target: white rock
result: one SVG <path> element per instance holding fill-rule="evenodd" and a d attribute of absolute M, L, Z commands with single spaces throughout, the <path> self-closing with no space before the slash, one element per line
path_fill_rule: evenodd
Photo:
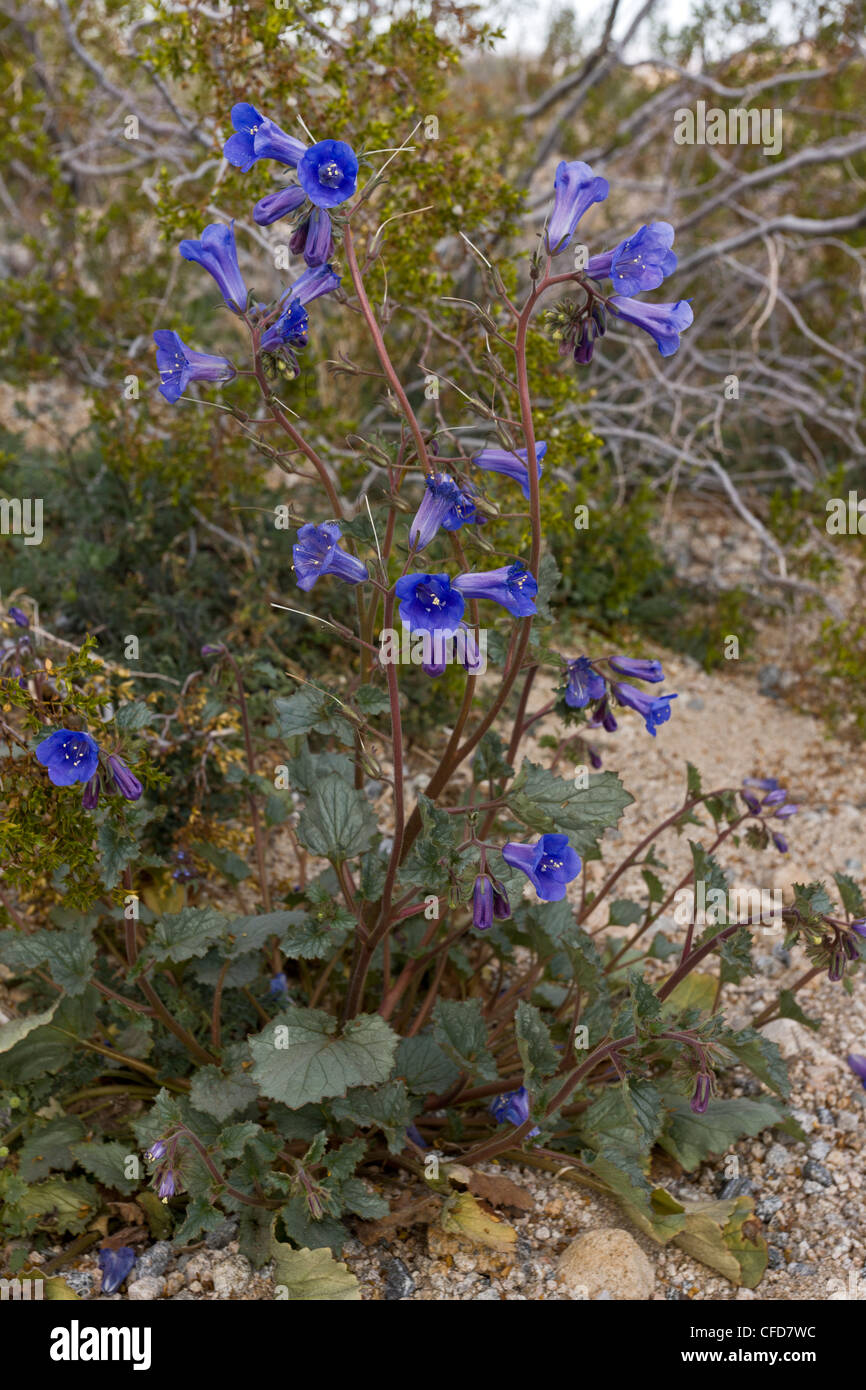
<path fill-rule="evenodd" d="M 164 1279 L 153 1276 L 146 1276 L 128 1286 L 128 1299 L 136 1301 L 152 1301 L 160 1298 L 164 1288 Z"/>
<path fill-rule="evenodd" d="M 576 1238 L 560 1256 L 557 1266 L 557 1276 L 575 1298 L 595 1299 L 601 1296 L 615 1300 L 645 1301 L 652 1297 L 655 1279 L 653 1266 L 628 1231 L 615 1228 L 592 1230 Z"/>
<path fill-rule="evenodd" d="M 234 1294 L 243 1293 L 249 1289 L 253 1274 L 251 1263 L 243 1256 L 236 1255 L 212 1266 L 212 1275 L 214 1291 L 221 1298 L 227 1298 Z"/>

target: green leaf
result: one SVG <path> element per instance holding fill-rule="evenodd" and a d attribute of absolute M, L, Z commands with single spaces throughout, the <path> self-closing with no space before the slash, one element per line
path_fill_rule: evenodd
<path fill-rule="evenodd" d="M 272 1237 L 271 1253 L 274 1263 L 275 1296 L 290 1301 L 361 1301 L 359 1282 L 345 1264 L 335 1260 L 326 1248 L 295 1250 Z"/>
<path fill-rule="evenodd" d="M 183 1222 L 175 1236 L 176 1243 L 182 1245 L 197 1239 L 203 1234 L 217 1229 L 224 1220 L 223 1214 L 215 1205 L 209 1194 L 197 1194 L 189 1201 Z"/>
<path fill-rule="evenodd" d="M 337 699 L 317 687 L 306 685 L 290 697 L 278 698 L 274 701 L 281 737 L 288 739 L 316 732 L 326 735 L 332 735 L 345 745 L 352 745 L 354 741 L 353 725 L 341 713 L 343 707 Z"/>
<path fill-rule="evenodd" d="M 787 989 L 780 992 L 778 1004 L 780 1016 L 784 1018 L 790 1018 L 815 1031 L 819 1031 L 821 1026 L 821 1020 L 807 1015 L 802 1008 L 793 992 Z"/>
<path fill-rule="evenodd" d="M 777 1045 L 770 1039 L 749 1027 L 734 1033 L 725 1032 L 720 1040 L 738 1059 L 744 1065 L 771 1089 L 784 1098 L 789 1096 L 791 1085 L 786 1064 Z"/>
<path fill-rule="evenodd" d="M 381 1084 L 390 1076 L 398 1038 L 379 1015 L 361 1015 L 351 1021 L 337 1034 L 337 1020 L 323 1011 L 296 1007 L 286 1010 L 249 1042 L 254 1061 L 253 1076 L 262 1094 L 278 1101 L 292 1109 L 333 1096 L 344 1096 L 350 1087 Z"/>
<path fill-rule="evenodd" d="M 348 1239 L 348 1231 L 340 1221 L 327 1214 L 317 1219 L 312 1217 L 305 1197 L 299 1193 L 294 1195 L 280 1211 L 279 1216 L 287 1236 L 298 1245 L 316 1250 L 325 1248 L 339 1254 Z"/>
<path fill-rule="evenodd" d="M 866 901 L 859 886 L 851 876 L 838 871 L 834 876 L 844 910 L 853 918 L 859 918 L 866 915 Z"/>
<path fill-rule="evenodd" d="M 96 946 L 92 939 L 80 929 L 71 929 L 59 932 L 49 932 L 46 944 L 47 959 L 53 980 L 71 996 L 82 994 L 90 982 L 97 955 Z"/>
<path fill-rule="evenodd" d="M 716 977 L 693 970 L 679 982 L 663 1004 L 663 1014 L 668 1017 L 675 1016 L 689 1010 L 710 1014 L 714 1005 L 718 983 Z"/>
<path fill-rule="evenodd" d="M 661 1017 L 662 1004 L 652 987 L 643 977 L 639 970 L 634 969 L 629 972 L 629 985 L 635 1021 L 645 1029 Z"/>
<path fill-rule="evenodd" d="M 90 1225 L 100 1206 L 97 1190 L 84 1179 L 67 1180 L 59 1176 L 29 1187 L 17 1203 L 17 1208 L 26 1219 L 36 1222 L 44 1222 L 61 1233 L 80 1234 Z"/>
<path fill-rule="evenodd" d="M 234 883 L 238 883 L 251 876 L 251 871 L 245 860 L 229 849 L 217 847 L 207 842 L 195 842 L 192 847 L 193 851 L 212 865 L 225 877 Z"/>
<path fill-rule="evenodd" d="M 299 819 L 297 835 L 302 845 L 313 854 L 340 863 L 367 850 L 376 832 L 376 821 L 368 801 L 361 791 L 349 786 L 338 776 L 329 776 L 317 784 L 308 799 Z"/>
<path fill-rule="evenodd" d="M 665 1130 L 659 1141 L 662 1147 L 688 1171 L 692 1171 L 709 1156 L 723 1154 L 739 1139 L 745 1136 L 754 1136 L 778 1123 L 781 1115 L 775 1105 L 768 1101 L 757 1101 L 744 1098 L 710 1100 L 705 1114 L 696 1115 L 692 1112 L 688 1100 L 668 1096 L 670 1111 Z"/>
<path fill-rule="evenodd" d="M 405 1131 L 418 1107 L 410 1103 L 408 1092 L 403 1082 L 399 1080 L 393 1080 L 374 1089 L 357 1088 L 350 1091 L 346 1097 L 334 1100 L 331 1107 L 336 1120 L 347 1119 L 364 1128 L 376 1127 L 385 1134 L 391 1153 L 400 1153 L 405 1146 Z"/>
<path fill-rule="evenodd" d="M 290 760 L 288 764 L 291 788 L 304 796 L 310 795 L 316 785 L 325 777 L 331 775 L 339 776 L 349 784 L 353 786 L 354 770 L 352 760 L 344 754 L 331 752 L 311 753 L 306 742 L 302 746 L 300 753 Z"/>
<path fill-rule="evenodd" d="M 755 1218 L 752 1200 L 747 1195 L 727 1200 L 687 1203 L 685 1207 L 685 1227 L 675 1238 L 675 1243 L 688 1255 L 720 1273 L 736 1286 L 757 1287 L 766 1268 L 768 1257 L 767 1245 L 762 1233 L 760 1224 Z"/>
<path fill-rule="evenodd" d="M 588 1166 L 595 1175 L 604 1182 L 623 1207 L 629 1217 L 642 1232 L 662 1244 L 671 1240 L 685 1227 L 684 1205 L 661 1187 L 648 1190 L 645 1184 L 637 1185 L 609 1159 L 600 1153 Z"/>
<path fill-rule="evenodd" d="M 542 833 L 558 832 L 567 834 L 573 847 L 584 856 L 596 854 L 598 842 L 605 829 L 615 826 L 624 810 L 634 800 L 622 784 L 617 774 L 609 772 L 589 774 L 587 787 L 581 787 L 556 776 L 546 769 L 526 759 L 508 795 L 508 802 L 515 814 L 531 828 Z"/>
<path fill-rule="evenodd" d="M 720 974 L 723 983 L 738 983 L 754 974 L 755 967 L 751 952 L 753 943 L 752 933 L 746 925 L 741 925 L 736 932 L 721 943 L 718 952 L 721 958 Z"/>
<path fill-rule="evenodd" d="M 506 759 L 506 746 L 500 735 L 493 730 L 487 730 L 480 740 L 472 763 L 473 779 L 476 783 L 513 777 L 513 769 Z"/>
<path fill-rule="evenodd" d="M 123 870 L 131 864 L 138 854 L 138 844 L 123 829 L 110 821 L 106 821 L 99 829 L 97 836 L 97 844 L 100 852 L 101 872 L 102 881 L 106 888 L 112 889 L 116 887 L 121 877 Z"/>
<path fill-rule="evenodd" d="M 222 1123 L 231 1116 L 246 1109 L 258 1099 L 258 1091 L 253 1079 L 238 1067 L 227 1075 L 218 1067 L 211 1065 L 200 1068 L 194 1075 L 190 1087 L 190 1102 L 195 1108 Z"/>
<path fill-rule="evenodd" d="M 687 762 L 687 787 L 689 800 L 690 799 L 701 795 L 702 787 L 701 773 L 691 762 Z"/>
<path fill-rule="evenodd" d="M 53 1170 L 67 1171 L 74 1166 L 74 1158 L 70 1152 L 70 1146 L 83 1137 L 85 1131 L 82 1122 L 75 1115 L 65 1115 L 40 1124 L 22 1145 L 19 1154 L 19 1175 L 28 1182 L 44 1178 Z"/>
<path fill-rule="evenodd" d="M 115 715 L 116 724 L 119 729 L 128 732 L 136 732 L 149 726 L 155 717 L 153 712 L 144 701 L 138 700 L 120 706 Z"/>
<path fill-rule="evenodd" d="M 477 998 L 465 1001 L 438 999 L 433 1014 L 435 1039 L 445 1053 L 460 1069 L 484 1080 L 494 1080 L 497 1076 L 496 1064 L 487 1047 L 487 1026 L 483 1017 L 481 1001 Z"/>
<path fill-rule="evenodd" d="M 377 1220 L 388 1214 L 390 1210 L 387 1200 L 371 1191 L 363 1179 L 351 1178 L 342 1184 L 340 1194 L 344 1207 L 363 1220 Z"/>
<path fill-rule="evenodd" d="M 411 1092 L 420 1095 L 442 1095 L 455 1083 L 459 1074 L 458 1068 L 451 1062 L 433 1038 L 428 1033 L 400 1040 L 395 1057 L 395 1072 L 398 1078 L 402 1078 Z"/>
<path fill-rule="evenodd" d="M 644 909 L 639 903 L 625 899 L 617 899 L 610 905 L 608 925 L 626 927 L 640 922 L 644 915 Z"/>
<path fill-rule="evenodd" d="M 170 962 L 177 964 L 195 957 L 203 957 L 211 947 L 224 938 L 228 925 L 226 917 L 210 906 L 200 908 L 188 907 L 176 914 L 165 915 L 150 931 L 146 944 L 139 957 L 137 964 L 140 971 L 143 964 L 151 962 Z"/>
<path fill-rule="evenodd" d="M 141 1180 L 127 1177 L 125 1169 L 130 1155 L 128 1146 L 116 1140 L 101 1142 L 79 1142 L 71 1145 L 71 1152 L 81 1167 L 106 1186 L 117 1190 L 126 1195 L 135 1192 L 141 1184 Z"/>
<path fill-rule="evenodd" d="M 354 702 L 363 715 L 368 718 L 390 710 L 390 701 L 386 692 L 375 686 L 367 684 L 358 688 L 354 695 Z"/>
<path fill-rule="evenodd" d="M 41 1028 L 50 1023 L 59 1006 L 59 999 L 43 1012 L 12 1020 L 6 1023 L 0 1024 L 0 1054 L 8 1052 L 22 1041 L 35 1030 Z"/>
<path fill-rule="evenodd" d="M 536 1083 L 553 1074 L 559 1065 L 560 1056 L 554 1048 L 549 1030 L 543 1020 L 539 1008 L 522 1000 L 517 1005 L 514 1024 L 518 1050 L 524 1070 L 524 1085 L 529 1089 L 535 1089 Z"/>

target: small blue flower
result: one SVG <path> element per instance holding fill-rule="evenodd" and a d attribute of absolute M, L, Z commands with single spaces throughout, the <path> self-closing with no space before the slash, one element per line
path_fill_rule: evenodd
<path fill-rule="evenodd" d="M 609 659 L 609 666 L 619 674 L 635 679 L 653 683 L 660 683 L 665 679 L 663 670 L 660 662 L 656 660 L 634 659 L 621 656 L 614 656 Z"/>
<path fill-rule="evenodd" d="M 509 1123 L 517 1127 L 525 1123 L 530 1117 L 530 1102 L 528 1093 L 524 1085 L 515 1090 L 501 1094 L 492 1101 L 489 1108 L 497 1123 L 503 1124 Z M 528 1131 L 527 1137 L 534 1137 L 541 1132 L 537 1126 Z"/>
<path fill-rule="evenodd" d="M 157 1194 L 163 1202 L 167 1202 L 169 1198 L 175 1195 L 178 1189 L 175 1172 L 169 1167 L 162 1175 L 159 1180 L 156 1187 Z"/>
<path fill-rule="evenodd" d="M 538 591 L 537 581 L 521 561 L 517 561 L 511 565 L 484 572 L 461 574 L 454 580 L 454 586 L 466 599 L 488 599 L 498 603 L 516 618 L 534 615 L 537 610 L 534 601 Z"/>
<path fill-rule="evenodd" d="M 647 731 L 655 737 L 657 727 L 670 720 L 670 700 L 677 698 L 677 694 L 667 694 L 654 697 L 627 683 L 618 682 L 613 684 L 613 691 L 619 703 L 634 709 L 644 718 Z"/>
<path fill-rule="evenodd" d="M 401 600 L 399 611 L 402 622 L 408 625 L 411 632 L 420 630 L 445 636 L 455 633 L 460 626 L 465 607 L 465 602 L 461 593 L 453 587 L 447 574 L 416 574 L 402 576 L 395 584 L 395 596 Z"/>
<path fill-rule="evenodd" d="M 619 726 L 609 706 L 606 694 L 593 711 L 588 721 L 588 726 L 593 728 L 602 727 L 608 732 L 615 732 Z"/>
<path fill-rule="evenodd" d="M 280 302 L 295 301 L 305 306 L 314 300 L 337 289 L 341 282 L 341 278 L 328 263 L 306 269 L 283 293 Z"/>
<path fill-rule="evenodd" d="M 417 1147 L 421 1149 L 426 1149 L 429 1147 L 425 1141 L 417 1128 L 413 1123 L 406 1127 L 405 1132 L 406 1137 Z"/>
<path fill-rule="evenodd" d="M 286 307 L 279 316 L 261 335 L 260 347 L 263 352 L 272 354 L 284 347 L 291 349 L 305 346 L 307 342 L 309 321 L 307 313 L 302 304 L 296 299 L 289 299 Z"/>
<path fill-rule="evenodd" d="M 247 173 L 259 159 L 270 158 L 291 166 L 296 166 L 307 148 L 304 143 L 290 136 L 272 121 L 265 118 L 250 103 L 238 103 L 231 110 L 231 121 L 235 133 L 225 143 L 223 153 L 227 161 Z"/>
<path fill-rule="evenodd" d="M 493 880 L 493 915 L 496 920 L 508 920 L 511 916 L 511 908 L 507 892 L 503 884 L 498 880 Z"/>
<path fill-rule="evenodd" d="M 322 575 L 333 574 L 345 582 L 352 584 L 363 582 L 368 579 L 368 572 L 363 563 L 340 548 L 341 528 L 336 522 L 327 522 L 320 525 L 306 524 L 299 529 L 297 542 L 293 547 L 293 561 L 299 589 L 310 591 Z"/>
<path fill-rule="evenodd" d="M 702 1114 L 706 1113 L 713 1090 L 713 1077 L 711 1073 L 701 1071 L 696 1077 L 695 1090 L 690 1102 L 690 1108 L 694 1114 Z"/>
<path fill-rule="evenodd" d="M 530 500 L 529 476 L 526 449 L 507 450 L 502 448 L 491 448 L 484 450 L 472 459 L 472 463 L 484 471 L 491 471 L 510 477 L 519 484 L 525 498 Z M 542 461 L 548 448 L 546 443 L 536 443 L 536 457 L 539 480 L 543 474 Z"/>
<path fill-rule="evenodd" d="M 461 489 L 450 475 L 437 471 L 425 477 L 425 494 L 409 530 L 409 541 L 413 549 L 422 550 L 433 539 L 440 527 L 449 531 L 454 531 L 471 522 L 484 525 L 485 519 L 477 510 L 469 490 Z"/>
<path fill-rule="evenodd" d="M 185 259 L 199 264 L 213 276 L 228 308 L 240 314 L 246 308 L 248 293 L 238 264 L 233 222 L 229 225 L 214 222 L 205 228 L 199 241 L 183 240 L 179 246 L 180 255 Z"/>
<path fill-rule="evenodd" d="M 776 848 L 780 853 L 784 854 L 788 853 L 789 848 L 787 839 L 777 832 L 773 831 L 771 834 L 773 842 Z"/>
<path fill-rule="evenodd" d="M 167 1145 L 162 1139 L 158 1139 L 145 1154 L 147 1161 L 155 1163 L 165 1156 L 167 1152 Z"/>
<path fill-rule="evenodd" d="M 86 810 L 93 810 L 98 806 L 101 789 L 101 777 L 99 772 L 96 772 L 85 785 L 84 791 L 82 795 L 82 808 Z"/>
<path fill-rule="evenodd" d="M 285 972 L 279 972 L 270 979 L 268 991 L 270 995 L 275 996 L 288 995 L 288 981 Z"/>
<path fill-rule="evenodd" d="M 300 184 L 312 203 L 318 207 L 326 209 L 336 207 L 352 196 L 356 188 L 359 166 L 357 157 L 349 145 L 341 140 L 324 140 L 313 145 L 305 150 L 298 164 L 298 176 Z"/>
<path fill-rule="evenodd" d="M 184 392 L 190 381 L 203 381 L 220 382 L 232 380 L 236 375 L 236 370 L 226 358 L 196 351 L 188 347 L 175 331 L 159 330 L 152 334 L 157 347 L 156 360 L 161 379 L 160 392 L 169 403 L 175 403 Z"/>
<path fill-rule="evenodd" d="M 777 778 L 760 778 L 748 777 L 743 779 L 743 785 L 754 787 L 760 790 L 767 791 L 773 791 L 778 789 L 780 784 Z"/>
<path fill-rule="evenodd" d="M 98 1263 L 102 1273 L 101 1292 L 106 1295 L 110 1295 L 118 1290 L 131 1272 L 136 1262 L 136 1256 L 132 1247 L 122 1246 L 115 1249 L 109 1248 L 102 1248 L 98 1255 Z"/>
<path fill-rule="evenodd" d="M 567 835 L 543 834 L 535 845 L 508 842 L 502 849 L 502 855 L 506 863 L 524 873 L 533 885 L 539 898 L 545 901 L 560 901 L 566 897 L 566 887 L 581 871 L 581 861 L 579 854 L 570 846 Z"/>
<path fill-rule="evenodd" d="M 590 206 L 607 198 L 609 191 L 608 181 L 603 177 L 594 175 L 590 166 L 580 161 L 562 162 L 557 167 L 554 184 L 555 192 L 554 206 L 547 226 L 547 245 L 551 255 L 555 255 L 566 249 L 578 223 Z"/>
<path fill-rule="evenodd" d="M 97 770 L 99 750 L 96 742 L 86 733 L 60 729 L 43 740 L 36 749 L 37 760 L 47 769 L 51 781 L 55 786 L 64 787 L 78 782 L 87 783 Z"/>
<path fill-rule="evenodd" d="M 306 194 L 298 184 L 290 184 L 262 198 L 254 207 L 253 218 L 258 225 L 268 226 L 299 208 L 306 200 Z"/>
<path fill-rule="evenodd" d="M 777 818 L 787 818 L 799 812 L 799 806 L 796 804 L 787 804 L 781 806 L 774 813 Z"/>
<path fill-rule="evenodd" d="M 680 335 L 692 324 L 694 316 L 690 304 L 685 299 L 672 303 L 649 304 L 630 298 L 614 295 L 608 300 L 608 306 L 622 318 L 649 333 L 657 344 L 660 355 L 667 357 L 673 355 L 679 347 Z"/>
<path fill-rule="evenodd" d="M 567 683 L 565 693 L 565 704 L 572 708 L 585 708 L 589 703 L 603 698 L 606 690 L 605 680 L 594 669 L 589 658 L 584 655 L 568 663 L 567 672 Z"/>
<path fill-rule="evenodd" d="M 326 208 L 314 207 L 307 218 L 302 221 L 291 239 L 290 248 L 294 254 L 302 253 L 308 266 L 314 267 L 326 263 L 334 251 L 334 243 L 331 220 Z"/>
<path fill-rule="evenodd" d="M 678 259 L 671 249 L 674 239 L 674 229 L 668 222 L 653 222 L 640 228 L 635 234 L 612 249 L 590 259 L 586 267 L 586 274 L 593 279 L 611 278 L 616 293 L 628 296 L 658 288 L 666 277 L 676 269 Z"/>
<path fill-rule="evenodd" d="M 115 755 L 108 757 L 108 766 L 116 788 L 127 801 L 135 801 L 139 799 L 144 791 L 142 785 L 132 773 L 124 761 Z"/>
<path fill-rule="evenodd" d="M 19 608 L 15 606 L 11 606 L 7 611 L 7 615 L 18 627 L 27 628 L 30 626 L 30 621 L 26 614 Z"/>

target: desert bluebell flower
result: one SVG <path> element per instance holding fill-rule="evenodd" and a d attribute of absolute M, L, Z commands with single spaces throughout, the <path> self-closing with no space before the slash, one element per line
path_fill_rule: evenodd
<path fill-rule="evenodd" d="M 411 631 L 421 630 L 446 636 L 458 631 L 465 608 L 465 602 L 461 593 L 453 587 L 448 574 L 416 574 L 402 576 L 395 584 L 395 596 L 401 600 L 399 611 L 402 622 L 408 625 Z"/>
<path fill-rule="evenodd" d="M 562 162 L 557 167 L 554 183 L 555 194 L 554 205 L 547 225 L 547 246 L 552 256 L 566 249 L 581 218 L 592 204 L 606 200 L 609 192 L 609 185 L 606 179 L 594 174 L 590 166 L 581 161 Z"/>
<path fill-rule="evenodd" d="M 760 778 L 748 777 L 743 779 L 743 785 L 753 787 L 759 790 L 766 791 L 773 791 L 779 788 L 779 781 L 775 778 Z"/>
<path fill-rule="evenodd" d="M 524 873 L 533 885 L 539 897 L 545 901 L 561 901 L 566 895 L 566 887 L 581 871 L 581 858 L 570 845 L 567 836 L 549 833 L 544 835 L 533 845 L 509 842 L 502 848 L 502 856 L 506 863 Z"/>
<path fill-rule="evenodd" d="M 102 1248 L 98 1255 L 98 1263 L 102 1273 L 101 1294 L 108 1295 L 115 1293 L 121 1286 L 131 1272 L 136 1262 L 136 1256 L 132 1247 L 122 1246 L 115 1248 Z"/>
<path fill-rule="evenodd" d="M 672 693 L 654 697 L 627 683 L 618 682 L 613 684 L 612 689 L 619 703 L 636 710 L 644 718 L 647 731 L 655 737 L 657 727 L 670 719 L 670 702 L 678 696 Z"/>
<path fill-rule="evenodd" d="M 460 574 L 454 581 L 454 586 L 466 599 L 487 599 L 498 603 L 516 618 L 534 615 L 537 610 L 534 600 L 538 591 L 537 581 L 521 561 L 490 571 Z"/>
<path fill-rule="evenodd" d="M 528 465 L 527 461 L 528 455 L 526 449 L 507 450 L 502 448 L 492 448 L 484 450 L 472 458 L 472 464 L 484 471 L 495 472 L 510 477 L 519 484 L 525 498 L 529 501 L 530 495 Z M 547 447 L 546 443 L 541 442 L 536 444 L 536 458 L 539 480 L 543 473 L 542 463 Z"/>
<path fill-rule="evenodd" d="M 473 926 L 480 930 L 487 930 L 493 924 L 493 886 L 491 881 L 484 873 L 476 878 L 473 891 Z"/>
<path fill-rule="evenodd" d="M 199 241 L 183 240 L 179 246 L 180 253 L 185 259 L 199 264 L 213 276 L 228 308 L 240 314 L 246 308 L 248 293 L 239 268 L 234 233 L 234 223 L 229 225 L 214 222 L 205 228 Z"/>
<path fill-rule="evenodd" d="M 290 241 L 290 248 L 293 254 L 303 254 L 306 263 L 312 267 L 325 263 L 333 253 L 335 248 L 330 217 L 325 208 L 313 207 L 309 215 L 300 222 Z"/>
<path fill-rule="evenodd" d="M 28 617 L 21 609 L 16 606 L 11 606 L 7 611 L 7 616 L 18 626 L 24 628 L 28 628 L 30 624 Z"/>
<path fill-rule="evenodd" d="M 262 352 L 273 354 L 284 348 L 291 349 L 305 346 L 307 342 L 309 321 L 306 310 L 298 300 L 289 299 L 285 307 L 274 322 L 267 327 L 261 335 L 260 346 Z"/>
<path fill-rule="evenodd" d="M 190 381 L 225 382 L 236 377 L 236 370 L 228 359 L 220 356 L 195 351 L 187 346 L 175 331 L 158 330 L 153 335 L 157 350 L 156 359 L 161 381 L 159 391 L 169 403 L 175 403 L 184 392 Z"/>
<path fill-rule="evenodd" d="M 784 854 L 788 853 L 789 847 L 788 842 L 785 837 L 778 833 L 772 830 L 771 834 L 774 845 L 779 852 Z"/>
<path fill-rule="evenodd" d="M 93 810 L 98 806 L 101 788 L 101 778 L 98 771 L 89 780 L 86 784 L 82 796 L 82 808 L 86 810 Z"/>
<path fill-rule="evenodd" d="M 99 751 L 97 743 L 86 733 L 60 729 L 43 740 L 36 749 L 37 760 L 47 769 L 51 781 L 55 786 L 64 787 L 79 782 L 85 783 L 90 781 L 97 769 Z"/>
<path fill-rule="evenodd" d="M 148 1162 L 157 1162 L 165 1156 L 167 1152 L 167 1146 L 163 1139 L 157 1139 L 150 1148 L 146 1151 L 145 1156 Z"/>
<path fill-rule="evenodd" d="M 367 570 L 361 561 L 342 550 L 339 544 L 342 535 L 340 526 L 334 522 L 326 522 L 320 525 L 306 524 L 299 529 L 297 542 L 293 547 L 293 560 L 298 586 L 305 591 L 311 590 L 320 577 L 332 573 L 345 582 L 352 584 L 363 582 L 368 578 Z"/>
<path fill-rule="evenodd" d="M 663 670 L 660 662 L 656 660 L 635 659 L 619 656 L 614 656 L 609 659 L 609 666 L 619 674 L 631 678 L 653 683 L 659 683 L 665 679 Z"/>
<path fill-rule="evenodd" d="M 501 1094 L 492 1101 L 489 1108 L 496 1122 L 501 1124 L 508 1123 L 518 1127 L 530 1119 L 530 1098 L 525 1086 L 521 1086 L 513 1091 Z M 533 1127 L 528 1133 L 527 1137 L 533 1137 L 540 1133 L 539 1127 Z"/>
<path fill-rule="evenodd" d="M 108 766 L 116 788 L 127 801 L 137 801 L 143 793 L 143 787 L 139 780 L 134 776 L 124 761 L 115 754 L 108 757 Z"/>
<path fill-rule="evenodd" d="M 270 979 L 268 993 L 273 996 L 288 995 L 288 981 L 285 972 L 279 972 Z"/>
<path fill-rule="evenodd" d="M 593 279 L 610 278 L 616 293 L 627 296 L 658 288 L 666 277 L 676 269 L 678 259 L 671 249 L 674 238 L 674 229 L 669 223 L 661 221 L 642 226 L 635 234 L 612 249 L 591 258 L 586 267 L 586 274 Z"/>
<path fill-rule="evenodd" d="M 774 813 L 777 818 L 787 818 L 795 814 L 799 811 L 799 806 L 796 804 L 787 804 L 779 807 Z"/>
<path fill-rule="evenodd" d="M 568 663 L 567 670 L 567 682 L 564 696 L 566 705 L 572 708 L 584 708 L 591 702 L 602 699 L 605 695 L 606 685 L 604 678 L 595 671 L 589 658 L 584 655 Z"/>
<path fill-rule="evenodd" d="M 618 724 L 609 705 L 606 694 L 593 711 L 588 721 L 588 725 L 593 728 L 602 727 L 608 732 L 615 732 L 618 727 Z"/>
<path fill-rule="evenodd" d="M 485 519 L 477 510 L 470 491 L 460 487 L 450 475 L 442 472 L 435 472 L 425 476 L 425 494 L 409 529 L 409 543 L 416 551 L 425 548 L 435 536 L 440 527 L 449 531 L 454 531 L 469 523 L 483 524 Z"/>
<path fill-rule="evenodd" d="M 270 158 L 293 167 L 297 166 L 307 147 L 304 143 L 290 136 L 275 123 L 262 115 L 250 103 L 239 103 L 232 107 L 231 120 L 235 133 L 224 143 L 223 154 L 227 161 L 247 173 L 259 159 Z"/>
<path fill-rule="evenodd" d="M 672 356 L 679 347 L 681 333 L 692 324 L 694 316 L 690 304 L 685 300 L 669 303 L 650 304 L 628 297 L 613 295 L 608 302 L 609 307 L 615 311 L 618 316 L 640 328 L 652 336 L 657 345 L 660 354 L 664 357 Z"/>
<path fill-rule="evenodd" d="M 163 1202 L 167 1202 L 169 1198 L 175 1195 L 178 1189 L 175 1172 L 169 1167 L 161 1176 L 157 1184 L 157 1194 Z"/>
<path fill-rule="evenodd" d="M 334 208 L 349 199 L 355 191 L 359 166 L 357 156 L 345 141 L 326 139 L 307 148 L 298 162 L 298 178 L 301 186 L 312 203 L 321 208 Z"/>

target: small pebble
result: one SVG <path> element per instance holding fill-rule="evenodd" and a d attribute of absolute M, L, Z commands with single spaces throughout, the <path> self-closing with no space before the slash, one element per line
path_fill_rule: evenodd
<path fill-rule="evenodd" d="M 832 1174 L 823 1164 L 813 1159 L 808 1159 L 803 1168 L 803 1176 L 809 1182 L 816 1183 L 823 1187 L 832 1187 L 834 1182 Z"/>

